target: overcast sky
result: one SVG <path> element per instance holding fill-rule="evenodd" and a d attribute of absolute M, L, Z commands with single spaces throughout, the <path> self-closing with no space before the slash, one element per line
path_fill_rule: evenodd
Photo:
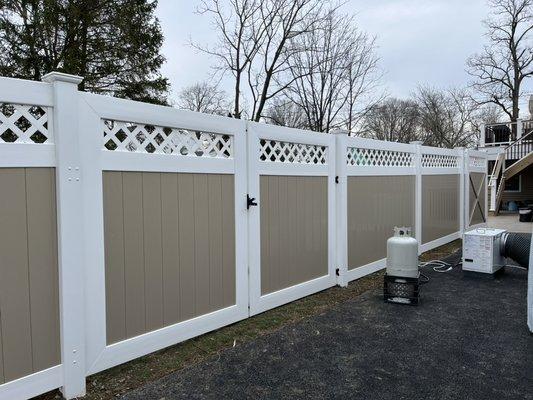
<path fill-rule="evenodd" d="M 345 12 L 354 13 L 360 28 L 368 33 L 377 36 L 378 52 L 384 72 L 383 85 L 392 96 L 407 97 L 420 84 L 427 84 L 439 87 L 459 86 L 467 85 L 469 78 L 465 71 L 465 60 L 471 54 L 481 50 L 484 42 L 482 20 L 487 16 L 488 10 L 485 0 L 348 0 L 343 8 Z M 208 17 L 194 14 L 200 0 L 160 0 L 157 14 L 160 19 L 165 38 L 163 52 L 167 59 L 162 71 L 170 79 L 174 94 L 184 86 L 209 78 L 212 59 L 186 45 L 190 38 L 199 43 L 213 43 L 215 36 Z"/>

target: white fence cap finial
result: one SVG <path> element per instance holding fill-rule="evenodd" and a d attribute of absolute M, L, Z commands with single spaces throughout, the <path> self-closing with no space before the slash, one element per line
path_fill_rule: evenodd
<path fill-rule="evenodd" d="M 82 82 L 84 78 L 76 75 L 73 75 L 55 71 L 48 73 L 42 77 L 42 81 L 49 83 L 53 83 L 54 82 L 59 81 L 76 84 L 77 85 Z"/>
<path fill-rule="evenodd" d="M 337 129 L 330 132 L 331 134 L 340 135 L 345 135 L 349 136 L 349 133 L 351 133 L 347 130 Z"/>

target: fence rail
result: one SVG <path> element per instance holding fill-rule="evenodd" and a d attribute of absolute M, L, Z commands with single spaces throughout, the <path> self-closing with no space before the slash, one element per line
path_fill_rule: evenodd
<path fill-rule="evenodd" d="M 66 399 L 84 395 L 87 376 L 335 285 L 341 285 L 385 267 L 385 243 L 395 225 L 412 225 L 422 252 L 460 237 L 465 228 L 483 224 L 486 214 L 486 154 L 481 152 L 459 149 L 443 149 L 350 137 L 346 133 L 322 134 L 179 110 L 76 91 L 81 78 L 52 72 L 40 83 L 0 77 L 0 184 L 6 194 L 0 201 L 0 399 L 26 399 L 60 386 Z"/>

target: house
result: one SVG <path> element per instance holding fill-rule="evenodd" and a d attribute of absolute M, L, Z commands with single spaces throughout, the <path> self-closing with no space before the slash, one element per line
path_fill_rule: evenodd
<path fill-rule="evenodd" d="M 486 151 L 489 155 L 488 161 L 489 197 L 489 209 L 497 215 L 500 211 L 517 212 L 519 207 L 533 206 L 533 95 L 529 103 L 529 107 L 531 116 L 529 120 L 518 120 L 514 122 L 497 123 L 483 126 L 479 149 Z"/>

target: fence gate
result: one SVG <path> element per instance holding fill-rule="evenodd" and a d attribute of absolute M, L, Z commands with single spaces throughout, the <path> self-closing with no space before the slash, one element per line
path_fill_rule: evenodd
<path fill-rule="evenodd" d="M 335 153 L 334 136 L 287 129 L 261 124 L 249 124 L 248 128 L 249 248 L 250 294 L 250 313 L 255 314 L 322 290 L 336 284 L 334 260 L 335 238 L 334 224 L 335 214 Z"/>
<path fill-rule="evenodd" d="M 86 325 L 92 328 L 87 331 L 87 374 L 91 374 L 248 317 L 248 290 L 246 264 L 246 151 L 245 122 L 90 94 L 82 94 L 81 102 L 82 167 L 84 171 L 85 224 L 86 234 Z"/>

